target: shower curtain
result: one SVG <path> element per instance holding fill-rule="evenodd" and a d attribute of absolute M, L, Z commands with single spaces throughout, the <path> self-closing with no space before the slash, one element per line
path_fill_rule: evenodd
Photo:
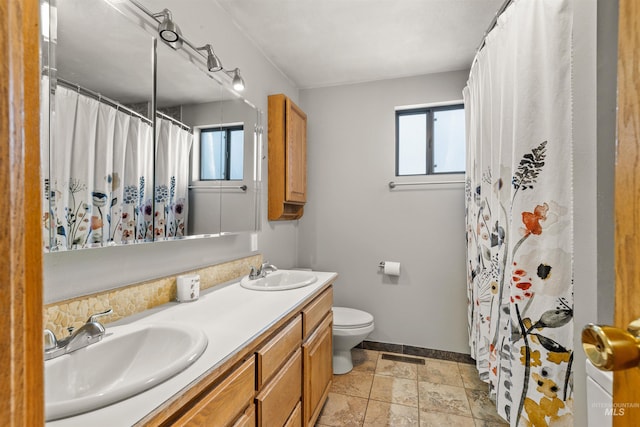
<path fill-rule="evenodd" d="M 467 167 L 466 186 L 467 258 L 470 348 L 481 378 L 486 381 L 499 413 L 514 426 L 572 425 L 573 300 L 572 292 L 572 162 L 571 99 L 571 13 L 569 0 L 515 0 L 498 20 L 496 27 L 487 37 L 484 48 L 477 54 L 464 93 L 467 127 Z"/>
<path fill-rule="evenodd" d="M 49 147 L 49 164 L 42 169 L 45 180 L 44 220 L 45 230 L 45 250 L 56 251 L 152 240 L 152 196 L 153 148 L 152 129 L 149 123 L 98 100 L 62 86 L 57 86 L 54 98 L 54 134 Z"/>
<path fill-rule="evenodd" d="M 189 167 L 189 155 L 193 138 L 192 133 L 170 120 L 159 115 L 156 119 L 156 138 L 157 142 L 156 159 L 155 190 L 155 228 L 154 233 L 156 239 L 183 237 L 187 232 Z"/>

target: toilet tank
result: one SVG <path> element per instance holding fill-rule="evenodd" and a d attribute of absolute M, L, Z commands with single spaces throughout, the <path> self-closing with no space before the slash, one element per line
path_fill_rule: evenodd
<path fill-rule="evenodd" d="M 597 368 L 587 359 L 586 362 L 587 384 L 588 420 L 588 427 L 611 427 L 613 423 L 613 412 L 614 410 L 612 402 L 613 372 L 602 371 Z"/>

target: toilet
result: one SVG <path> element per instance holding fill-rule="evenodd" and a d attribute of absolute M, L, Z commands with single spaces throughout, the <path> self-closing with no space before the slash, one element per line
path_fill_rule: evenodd
<path fill-rule="evenodd" d="M 374 329 L 374 318 L 370 313 L 352 308 L 340 307 L 333 307 L 333 374 L 344 374 L 350 372 L 353 367 L 351 353 L 351 349 L 363 341 Z"/>

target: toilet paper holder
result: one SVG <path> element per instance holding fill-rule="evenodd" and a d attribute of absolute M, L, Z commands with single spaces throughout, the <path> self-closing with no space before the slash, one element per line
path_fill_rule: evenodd
<path fill-rule="evenodd" d="M 385 261 L 381 261 L 378 266 L 379 269 L 384 269 L 385 265 Z"/>

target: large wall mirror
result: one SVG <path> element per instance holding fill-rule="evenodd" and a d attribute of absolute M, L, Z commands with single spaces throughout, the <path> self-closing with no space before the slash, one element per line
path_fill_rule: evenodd
<path fill-rule="evenodd" d="M 259 226 L 259 187 L 258 162 L 262 135 L 261 112 L 231 89 L 225 75 L 208 72 L 205 58 L 196 52 L 172 48 L 157 36 L 157 23 L 132 2 L 101 0 L 53 0 L 42 3 L 43 24 L 42 135 L 42 167 L 44 182 L 44 251 L 57 251 L 196 237 L 257 230 Z"/>

